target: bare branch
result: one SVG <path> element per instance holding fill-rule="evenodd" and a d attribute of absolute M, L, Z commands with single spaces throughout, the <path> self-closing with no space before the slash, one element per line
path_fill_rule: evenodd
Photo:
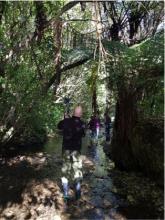
<path fill-rule="evenodd" d="M 79 1 L 71 1 L 65 5 L 64 6 L 59 13 L 57 17 L 59 17 L 66 12 L 79 3 L 81 2 Z"/>
<path fill-rule="evenodd" d="M 55 72 L 55 73 L 51 78 L 47 84 L 45 86 L 43 90 L 44 95 L 54 83 L 58 81 L 59 74 L 61 74 L 61 73 L 76 67 L 81 65 L 85 63 L 91 58 L 92 58 L 92 56 L 88 56 L 90 57 L 87 57 L 83 59 L 73 63 L 65 66 L 58 71 L 60 72 Z"/>

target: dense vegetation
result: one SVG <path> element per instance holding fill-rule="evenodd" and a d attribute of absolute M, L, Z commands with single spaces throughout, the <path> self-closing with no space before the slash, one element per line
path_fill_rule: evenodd
<path fill-rule="evenodd" d="M 163 98 L 164 90 L 163 66 L 164 56 L 164 25 L 163 21 L 164 11 L 164 1 L 94 1 L 60 0 L 58 1 L 0 1 L 0 174 L 0 219 L 64 219 L 97 219 L 126 219 L 163 219 L 163 157 L 164 153 L 163 142 L 163 112 L 164 102 Z M 83 108 L 83 119 L 87 122 L 92 114 L 99 113 L 102 120 L 105 112 L 109 113 L 113 120 L 111 142 L 105 142 L 102 133 L 97 146 L 91 146 L 89 135 L 83 140 L 83 168 L 84 176 L 82 184 L 82 197 L 78 202 L 72 201 L 66 212 L 60 183 L 62 159 L 61 150 L 61 136 L 58 135 L 57 126 L 58 121 L 62 119 L 66 110 L 72 113 L 74 106 L 81 104 Z"/>
<path fill-rule="evenodd" d="M 14 144 L 25 146 L 32 143 L 40 143 L 45 141 L 47 134 L 55 132 L 57 122 L 63 115 L 65 108 L 63 101 L 68 96 L 71 100 L 71 108 L 78 103 L 82 104 L 85 110 L 83 117 L 87 120 L 92 112 L 102 114 L 106 111 L 110 112 L 111 116 L 115 116 L 114 130 L 112 144 L 112 154 L 117 164 L 123 168 L 140 167 L 145 170 L 146 165 L 134 161 L 142 152 L 137 148 L 144 143 L 138 129 L 142 122 L 142 128 L 151 121 L 153 126 L 159 129 L 151 131 L 148 142 L 152 141 L 152 136 L 157 132 L 162 134 L 163 99 L 163 32 L 162 27 L 163 23 L 163 1 L 143 1 L 115 2 L 111 1 L 103 2 L 56 1 L 8 2 L 0 2 L 0 130 L 0 140 L 1 149 Z M 162 142 L 158 143 L 159 154 L 163 153 Z M 158 156 L 156 160 L 160 160 L 160 169 L 162 169 L 162 159 Z M 150 147 L 146 154 L 150 154 Z M 155 154 L 148 161 L 152 161 Z M 152 170 L 157 169 L 153 166 Z M 152 145 L 154 143 L 146 143 Z"/>

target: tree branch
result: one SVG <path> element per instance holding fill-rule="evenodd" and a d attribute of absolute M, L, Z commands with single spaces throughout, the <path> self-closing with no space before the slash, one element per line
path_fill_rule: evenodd
<path fill-rule="evenodd" d="M 91 57 L 92 59 L 92 56 L 88 57 L 87 57 L 82 60 L 76 61 L 78 62 L 72 63 L 71 64 L 64 66 L 63 69 L 62 67 L 60 71 L 63 72 L 71 69 L 78 66 L 83 64 L 87 62 Z"/>
<path fill-rule="evenodd" d="M 55 72 L 55 74 L 51 77 L 49 81 L 45 86 L 43 89 L 43 93 L 45 94 L 49 89 L 57 80 L 60 74 L 65 71 L 69 70 L 85 63 L 92 58 L 92 56 L 88 56 L 90 57 L 87 57 L 74 63 L 67 65 L 62 68 L 57 72 Z"/>
<path fill-rule="evenodd" d="M 69 22 L 80 21 L 85 22 L 92 21 L 98 23 L 98 20 L 94 19 L 67 19 L 69 20 L 64 20 L 65 22 Z M 108 20 L 107 19 L 105 20 L 100 21 L 103 23 L 103 22 L 107 22 Z"/>
<path fill-rule="evenodd" d="M 59 17 L 66 12 L 79 3 L 81 2 L 79 1 L 71 1 L 65 5 L 64 6 L 59 13 L 58 16 Z"/>

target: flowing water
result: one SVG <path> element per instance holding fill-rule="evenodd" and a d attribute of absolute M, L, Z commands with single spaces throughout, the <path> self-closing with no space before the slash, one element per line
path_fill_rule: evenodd
<path fill-rule="evenodd" d="M 65 211 L 72 214 L 65 219 L 72 219 L 107 220 L 116 219 L 120 220 L 129 219 L 162 219 L 163 213 L 163 191 L 154 186 L 154 183 L 150 182 L 150 180 L 144 178 L 143 176 L 137 177 L 138 174 L 133 174 L 119 171 L 115 169 L 115 164 L 108 158 L 103 149 L 103 144 L 105 140 L 103 130 L 101 130 L 100 138 L 97 143 L 91 143 L 90 134 L 87 132 L 86 136 L 83 140 L 82 149 L 82 154 L 84 158 L 84 176 L 82 190 L 82 194 L 81 204 L 79 208 L 76 204 L 74 207 L 69 208 Z M 58 155 L 58 158 L 61 158 L 61 150 L 62 140 L 59 135 L 57 142 L 57 138 L 50 140 L 45 146 L 45 151 L 50 154 Z M 120 182 L 124 183 L 124 186 L 129 190 L 127 190 L 122 186 L 120 192 L 122 192 L 119 197 L 119 193 L 117 185 L 114 184 L 114 173 L 117 172 L 117 180 L 120 186 Z M 156 193 L 155 199 L 153 195 Z M 135 192 L 135 198 L 132 198 L 134 195 Z M 122 198 L 121 194 L 125 196 Z M 60 170 L 59 175 L 60 177 Z"/>
<path fill-rule="evenodd" d="M 114 164 L 105 154 L 103 150 L 103 146 L 101 144 L 104 138 L 101 131 L 101 138 L 97 141 L 96 141 L 91 144 L 89 134 L 87 131 L 86 138 L 83 139 L 82 150 L 82 156 L 84 159 L 85 166 L 84 167 L 84 177 L 82 185 L 82 199 L 84 210 L 79 213 L 79 209 L 75 204 L 74 211 L 74 215 L 70 215 L 70 219 L 92 219 L 90 220 L 116 219 L 120 217 L 121 220 L 126 218 L 117 211 L 119 207 L 123 205 L 123 201 L 118 195 L 114 193 L 115 189 L 111 176 L 109 176 L 109 171 L 114 168 Z M 44 149 L 47 153 L 52 154 L 58 155 L 59 159 L 61 156 L 61 150 L 62 140 L 59 135 L 57 142 L 57 138 L 51 140 L 46 144 Z M 73 209 L 70 210 L 73 211 Z"/>
<path fill-rule="evenodd" d="M 91 140 L 88 131 L 86 136 L 83 140 L 82 148 L 83 170 L 82 196 L 79 202 L 74 202 L 66 206 L 63 200 L 60 180 L 61 176 L 62 156 L 62 136 L 58 135 L 48 140 L 44 147 L 40 148 L 34 146 L 26 152 L 24 148 L 22 151 L 11 152 L 8 158 L 1 155 L 0 160 L 0 219 L 25 220 L 23 219 L 40 220 L 70 220 L 74 219 L 93 220 L 104 220 L 145 219 L 161 219 L 162 213 L 163 200 L 162 191 L 155 187 L 154 184 L 144 180 L 144 177 L 137 179 L 136 175 L 132 177 L 128 172 L 124 177 L 122 172 L 116 171 L 114 163 L 108 158 L 104 152 L 103 147 L 104 137 L 102 130 L 98 141 L 91 144 Z M 126 197 L 134 202 L 132 195 L 135 193 L 140 196 L 140 203 L 130 207 L 127 202 L 127 198 L 122 198 L 122 193 L 119 194 L 119 189 L 116 184 L 114 174 L 118 177 L 117 182 L 125 184 L 121 187 L 125 192 Z M 131 196 L 127 194 L 134 190 Z M 150 188 L 146 187 L 150 184 Z"/>

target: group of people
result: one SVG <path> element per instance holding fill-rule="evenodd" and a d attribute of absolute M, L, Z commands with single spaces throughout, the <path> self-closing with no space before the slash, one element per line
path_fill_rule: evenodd
<path fill-rule="evenodd" d="M 92 138 L 95 137 L 98 139 L 99 135 L 99 133 L 101 125 L 100 119 L 98 114 L 94 115 L 92 115 L 88 124 L 88 126 L 91 132 L 91 136 Z"/>
<path fill-rule="evenodd" d="M 94 138 L 98 139 L 100 131 L 101 126 L 104 126 L 101 123 L 101 122 L 98 112 L 96 115 L 92 115 L 88 124 L 88 128 L 90 129 L 91 133 L 91 137 Z M 105 133 L 106 141 L 110 141 L 110 135 L 111 123 L 111 119 L 108 113 L 106 112 L 104 115 L 104 119 Z"/>
<path fill-rule="evenodd" d="M 63 189 L 64 199 L 67 202 L 69 198 L 70 200 L 69 193 L 69 184 L 73 182 L 75 192 L 75 196 L 77 200 L 81 197 L 81 184 L 83 176 L 82 171 L 82 160 L 81 155 L 82 139 L 85 135 L 86 125 L 81 119 L 82 115 L 82 108 L 81 106 L 77 106 L 74 110 L 73 116 L 71 117 L 67 114 L 64 115 L 64 119 L 58 123 L 58 129 L 62 131 L 63 137 L 62 151 L 63 159 L 62 172 L 62 176 L 61 180 Z M 101 125 L 100 119 L 98 114 L 97 114 L 93 116 L 92 115 L 87 127 L 91 130 L 91 137 L 95 137 L 98 138 Z M 109 141 L 110 139 L 110 127 L 111 121 L 109 115 L 106 113 L 104 116 L 105 132 L 106 136 L 106 140 Z"/>

